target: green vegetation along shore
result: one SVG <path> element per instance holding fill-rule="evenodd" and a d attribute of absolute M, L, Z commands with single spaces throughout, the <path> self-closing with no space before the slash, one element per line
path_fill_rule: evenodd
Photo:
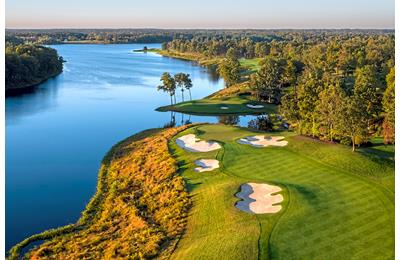
<path fill-rule="evenodd" d="M 77 223 L 46 236 L 38 237 L 29 241 L 46 240 L 43 244 L 28 252 L 26 257 L 34 259 L 67 258 L 155 258 L 185 259 L 189 258 L 218 259 L 389 259 L 394 257 L 394 145 L 383 146 L 382 139 L 377 139 L 372 148 L 362 148 L 354 154 L 347 146 L 318 141 L 289 132 L 273 133 L 286 139 L 288 146 L 259 148 L 237 143 L 238 138 L 267 133 L 254 132 L 243 128 L 221 125 L 188 125 L 175 128 L 149 130 L 133 136 L 114 146 L 104 159 L 99 175 L 98 190 Z M 283 197 L 282 210 L 275 214 L 250 214 L 239 210 L 235 206 L 240 185 L 247 182 L 266 183 L 281 187 Z M 223 147 L 219 150 L 202 153 L 189 152 L 176 145 L 176 139 L 187 134 L 195 134 L 199 139 L 216 141 Z M 218 159 L 220 167 L 210 172 L 196 173 L 194 161 L 203 158 Z M 10 250 L 10 259 L 17 259 L 20 250 L 27 244 L 26 240 Z"/>
<path fill-rule="evenodd" d="M 15 45 L 6 43 L 5 60 L 5 87 L 6 93 L 14 92 L 35 86 L 61 73 L 63 69 L 63 59 L 57 53 L 57 51 L 51 48 L 36 45 L 22 44 Z"/>
<path fill-rule="evenodd" d="M 175 161 L 168 150 L 168 140 L 178 132 L 189 126 L 164 130 L 160 129 L 147 130 L 124 140 L 113 147 L 103 160 L 99 173 L 97 191 L 79 220 L 76 224 L 44 232 L 26 239 L 12 248 L 9 253 L 9 259 L 19 259 L 21 250 L 30 243 L 37 241 L 44 241 L 44 243 L 30 251 L 24 257 L 35 259 L 77 259 L 84 258 L 101 259 L 123 258 L 134 259 L 151 258 L 157 256 L 163 256 L 167 258 L 176 245 L 186 226 L 187 212 L 190 206 L 190 201 L 182 178 L 176 174 L 177 168 Z"/>

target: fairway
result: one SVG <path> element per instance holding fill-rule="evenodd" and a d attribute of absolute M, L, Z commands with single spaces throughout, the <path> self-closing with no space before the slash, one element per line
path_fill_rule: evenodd
<path fill-rule="evenodd" d="M 329 144 L 286 132 L 275 133 L 288 141 L 288 146 L 259 148 L 237 143 L 237 139 L 254 135 L 254 132 L 235 127 L 219 125 L 200 125 L 184 131 L 169 142 L 170 149 L 175 155 L 180 165 L 180 173 L 184 177 L 194 205 L 189 213 L 187 229 L 174 252 L 172 259 L 284 259 L 394 259 L 394 195 L 393 191 L 394 169 L 394 162 L 384 156 L 385 151 L 374 152 L 371 148 L 365 149 L 352 153 L 349 147 L 336 144 Z M 239 200 L 234 196 L 240 189 L 240 185 L 248 182 L 265 183 L 282 187 L 282 210 L 275 214 L 248 214 L 237 209 L 234 205 Z M 192 132 L 200 139 L 217 141 L 222 145 L 222 149 L 206 153 L 196 153 L 185 151 L 175 144 L 175 138 Z M 195 160 L 205 158 L 220 160 L 220 168 L 209 172 L 195 173 Z"/>
<path fill-rule="evenodd" d="M 174 111 L 188 114 L 201 115 L 220 115 L 227 114 L 246 115 L 253 114 L 272 113 L 276 113 L 276 105 L 263 103 L 256 101 L 248 95 L 241 95 L 239 96 L 228 97 L 220 98 L 207 98 L 179 103 L 175 105 L 157 108 L 158 111 Z M 261 105 L 264 107 L 262 108 L 250 108 L 246 106 L 246 104 Z"/>

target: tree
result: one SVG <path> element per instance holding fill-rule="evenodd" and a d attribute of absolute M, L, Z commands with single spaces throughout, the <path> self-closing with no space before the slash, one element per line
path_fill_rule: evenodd
<path fill-rule="evenodd" d="M 171 100 L 171 106 L 173 103 L 172 97 L 174 96 L 175 97 L 176 84 L 174 79 L 168 72 L 164 72 L 159 80 L 163 83 L 157 87 L 157 90 L 161 90 L 165 92 L 169 93 Z M 175 98 L 175 102 L 176 104 L 176 100 Z"/>
<path fill-rule="evenodd" d="M 239 72 L 240 68 L 240 64 L 233 49 L 232 48 L 228 50 L 227 56 L 226 58 L 222 60 L 218 66 L 218 72 L 224 80 L 227 87 L 237 83 L 240 79 L 240 75 Z"/>
<path fill-rule="evenodd" d="M 340 86 L 336 85 L 331 85 L 319 93 L 319 99 L 317 103 L 316 110 L 316 115 L 318 122 L 320 125 L 320 133 L 328 137 L 330 141 L 333 141 L 333 135 L 334 127 L 338 120 L 339 111 L 342 106 L 342 101 L 344 97 L 344 94 Z"/>
<path fill-rule="evenodd" d="M 184 100 L 184 89 L 185 89 L 189 90 L 190 100 L 192 99 L 190 90 L 192 87 L 192 82 L 189 74 L 181 73 L 179 73 L 174 75 L 174 79 L 175 81 L 177 86 L 181 88 L 182 96 L 182 103 Z"/>
<path fill-rule="evenodd" d="M 301 116 L 300 116 L 298 104 L 297 97 L 296 93 L 294 91 L 284 95 L 281 100 L 281 104 L 279 107 L 279 111 L 282 116 L 294 127 L 298 129 L 301 122 Z"/>
<path fill-rule="evenodd" d="M 296 92 L 295 87 L 296 87 L 295 84 L 297 80 L 296 68 L 295 64 L 292 60 L 288 60 L 290 61 L 287 61 L 284 67 L 282 75 L 282 83 L 288 86 L 293 86 L 294 88 L 294 92 Z"/>
<path fill-rule="evenodd" d="M 189 96 L 191 101 L 192 100 L 191 89 L 193 87 L 192 80 L 190 78 L 190 74 L 185 74 L 184 81 L 184 86 L 189 92 Z"/>
<path fill-rule="evenodd" d="M 267 99 L 269 103 L 278 102 L 281 94 L 280 75 L 281 72 L 279 64 L 276 60 L 271 58 L 267 58 L 263 63 L 259 71 L 252 75 L 250 80 L 253 90 L 255 90 L 258 100 Z"/>
<path fill-rule="evenodd" d="M 237 54 L 235 50 L 236 49 L 230 48 L 229 48 L 226 54 L 226 58 L 229 60 L 236 60 L 238 59 Z"/>
<path fill-rule="evenodd" d="M 387 144 L 394 144 L 395 140 L 395 69 L 392 67 L 389 73 L 386 78 L 387 86 L 383 96 L 383 100 L 382 105 L 384 113 L 383 131 L 384 143 Z"/>
<path fill-rule="evenodd" d="M 264 57 L 268 54 L 267 51 L 268 53 L 267 45 L 265 43 L 261 42 L 257 42 L 255 45 L 254 49 L 255 55 L 255 56 L 260 58 Z"/>
<path fill-rule="evenodd" d="M 342 105 L 339 110 L 338 117 L 338 130 L 342 135 L 350 138 L 352 143 L 352 151 L 355 152 L 356 138 L 358 136 L 362 136 L 366 135 L 367 129 L 365 128 L 366 120 L 364 108 L 362 101 L 351 96 L 345 98 L 342 103 Z"/>
<path fill-rule="evenodd" d="M 184 102 L 184 83 L 186 75 L 187 74 L 181 73 L 179 73 L 174 75 L 174 79 L 176 83 L 177 87 L 180 87 L 182 96 L 182 102 Z"/>
<path fill-rule="evenodd" d="M 379 87 L 380 87 L 375 67 L 371 65 L 367 65 L 363 67 L 358 69 L 357 69 L 355 74 L 356 76 L 353 93 L 354 93 L 354 98 L 358 99 L 363 104 L 363 108 L 368 120 L 368 125 L 372 124 L 373 121 L 379 116 L 381 109 L 381 102 L 378 95 Z"/>
<path fill-rule="evenodd" d="M 299 131 L 302 134 L 309 134 L 314 137 L 317 133 L 316 124 L 316 118 L 315 109 L 317 102 L 319 98 L 319 94 L 322 90 L 322 85 L 323 85 L 317 72 L 311 69 L 306 71 L 301 79 L 299 85 L 295 88 L 297 89 L 296 96 L 297 94 L 298 109 L 300 118 Z"/>

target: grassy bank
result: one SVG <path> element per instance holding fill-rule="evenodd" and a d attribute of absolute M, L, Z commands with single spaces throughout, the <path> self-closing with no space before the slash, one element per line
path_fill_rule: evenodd
<path fill-rule="evenodd" d="M 178 135 L 193 133 L 203 140 L 216 140 L 224 147 L 220 150 L 206 153 L 194 153 L 185 151 L 178 147 L 172 138 L 169 144 L 180 164 L 181 174 L 185 179 L 187 188 L 193 199 L 193 207 L 189 214 L 187 230 L 172 255 L 172 259 L 364 259 L 392 259 L 394 255 L 394 162 L 363 148 L 353 154 L 348 146 L 326 143 L 284 132 L 278 134 L 285 136 L 289 144 L 283 147 L 256 148 L 236 143 L 238 138 L 255 134 L 250 131 L 234 127 L 218 125 L 205 125 L 186 130 Z M 251 215 L 238 210 L 233 206 L 237 200 L 233 195 L 238 191 L 240 184 L 250 181 L 278 185 L 283 189 L 283 210 L 276 214 Z M 194 160 L 201 158 L 217 158 L 222 167 L 211 172 L 199 173 L 194 171 Z"/>
<path fill-rule="evenodd" d="M 184 230 L 186 223 L 187 210 L 190 205 L 189 199 L 182 178 L 175 174 L 177 170 L 175 161 L 169 153 L 167 144 L 169 139 L 187 126 L 167 130 L 155 129 L 142 132 L 127 139 L 114 146 L 105 157 L 100 170 L 97 191 L 77 223 L 54 230 L 47 231 L 24 240 L 10 250 L 10 259 L 19 259 L 21 249 L 34 241 L 45 240 L 43 244 L 30 251 L 26 256 L 36 259 L 49 258 L 65 259 L 90 258 L 149 258 L 162 255 L 168 256 Z"/>
<path fill-rule="evenodd" d="M 208 66 L 217 65 L 221 59 L 221 57 L 216 57 L 212 58 L 201 55 L 197 53 L 186 53 L 178 52 L 170 50 L 155 50 L 153 51 L 163 56 L 179 59 L 191 61 L 194 61 L 198 63 L 203 66 Z"/>
<path fill-rule="evenodd" d="M 179 103 L 175 105 L 166 106 L 158 108 L 157 107 L 157 111 L 172 111 L 184 113 L 188 114 L 201 115 L 221 115 L 230 114 L 243 115 L 269 113 L 276 113 L 276 105 L 269 104 L 258 102 L 253 99 L 248 95 L 239 95 L 241 96 L 236 96 L 220 98 L 207 98 Z M 263 105 L 263 108 L 250 108 L 246 106 L 248 104 L 259 105 Z M 228 109 L 221 109 L 221 107 L 226 108 Z"/>

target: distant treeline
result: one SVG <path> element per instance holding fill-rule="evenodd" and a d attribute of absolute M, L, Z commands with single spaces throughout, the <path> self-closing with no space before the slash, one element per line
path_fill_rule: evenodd
<path fill-rule="evenodd" d="M 24 44 L 16 40 L 12 43 L 6 41 L 5 60 L 5 88 L 6 92 L 11 91 L 18 90 L 34 86 L 62 72 L 63 66 L 63 60 L 54 49 L 42 46 L 30 44 Z"/>
<path fill-rule="evenodd" d="M 266 41 L 289 41 L 300 37 L 303 41 L 309 39 L 315 39 L 329 35 L 347 35 L 349 36 L 363 34 L 393 34 L 393 30 L 257 30 L 253 29 L 243 30 L 211 30 L 199 29 L 195 30 L 189 29 L 182 29 L 178 30 L 174 29 L 169 30 L 165 29 L 6 29 L 6 37 L 14 37 L 21 40 L 26 43 L 51 44 L 69 43 L 70 42 L 74 43 L 78 42 L 85 43 L 158 43 L 169 42 L 175 39 L 197 40 L 206 39 L 215 39 L 219 40 L 236 38 L 235 39 L 247 38 L 255 42 Z"/>

